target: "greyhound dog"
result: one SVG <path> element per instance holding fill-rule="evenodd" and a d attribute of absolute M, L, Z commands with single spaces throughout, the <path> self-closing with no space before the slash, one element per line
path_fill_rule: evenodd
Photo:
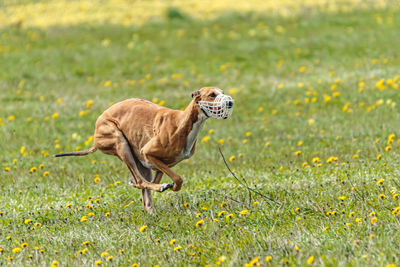
<path fill-rule="evenodd" d="M 224 94 L 222 90 L 214 87 L 205 87 L 192 93 L 193 99 L 184 111 L 166 108 L 145 100 L 133 98 L 115 104 L 109 108 L 97 119 L 94 137 L 94 146 L 87 150 L 63 153 L 55 155 L 55 157 L 70 156 L 83 156 L 94 152 L 98 149 L 104 153 L 116 156 L 127 165 L 134 179 L 129 184 L 142 190 L 143 208 L 150 213 L 155 212 L 154 204 L 152 199 L 151 190 L 162 192 L 170 188 L 174 191 L 180 191 L 183 181 L 181 176 L 169 169 L 184 159 L 190 158 L 194 154 L 197 137 L 207 118 L 226 119 L 232 114 L 234 100 L 229 96 Z M 159 184 L 164 173 L 172 179 L 173 184 Z M 152 170 L 155 170 L 155 176 L 153 180 Z"/>

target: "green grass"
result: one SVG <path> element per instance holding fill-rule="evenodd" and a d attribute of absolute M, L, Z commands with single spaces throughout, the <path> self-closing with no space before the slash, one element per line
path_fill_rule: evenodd
<path fill-rule="evenodd" d="M 399 204 L 396 194 L 400 189 L 398 110 L 400 79 L 399 36 L 400 18 L 394 14 L 399 10 L 394 6 L 386 9 L 356 10 L 349 13 L 304 12 L 289 18 L 257 13 L 227 13 L 214 20 L 198 20 L 172 9 L 172 19 L 135 26 L 93 24 L 45 28 L 28 28 L 8 27 L 0 29 L 0 148 L 2 152 L 0 156 L 0 265 L 6 265 L 11 255 L 14 265 L 49 265 L 55 260 L 66 266 L 93 265 L 100 259 L 105 266 L 126 266 L 136 263 L 144 266 L 207 265 L 244 265 L 259 256 L 259 263 L 266 266 L 265 257 L 272 256 L 271 265 L 306 265 L 310 256 L 314 256 L 314 264 L 327 266 L 370 265 L 380 266 L 399 262 L 400 222 L 392 212 Z M 184 108 L 190 101 L 191 91 L 210 85 L 220 87 L 235 98 L 234 114 L 228 121 L 209 120 L 200 135 L 195 156 L 173 168 L 185 179 L 181 192 L 153 193 L 158 215 L 150 216 L 141 209 L 141 192 L 126 184 L 131 179 L 127 168 L 116 158 L 98 152 L 86 157 L 53 159 L 52 154 L 91 147 L 88 139 L 93 133 L 96 119 L 110 104 L 132 97 L 163 100 L 166 106 L 177 109 Z M 251 193 L 228 172 L 218 151 L 219 139 L 224 139 L 222 149 L 227 159 L 236 156 L 229 166 L 253 188 L 263 195 Z M 396 135 L 389 151 L 385 151 L 390 133 Z M 11 251 L 23 243 L 29 246 L 18 253 Z M 113 256 L 112 261 L 101 255 L 104 251 Z M 338 157 L 337 161 L 326 163 L 330 157 Z M 80 219 L 92 212 L 85 223 Z M 201 227 L 195 227 L 199 220 L 205 221 Z M 143 225 L 148 227 L 143 233 L 138 230 Z M 96 173 L 102 181 L 95 184 Z M 239 215 L 242 210 L 250 211 L 244 216 Z M 376 184 L 379 179 L 385 179 L 381 185 Z M 200 142 L 207 135 L 210 141 Z M 381 78 L 384 86 L 378 89 Z M 85 254 L 78 253 L 87 247 Z"/>

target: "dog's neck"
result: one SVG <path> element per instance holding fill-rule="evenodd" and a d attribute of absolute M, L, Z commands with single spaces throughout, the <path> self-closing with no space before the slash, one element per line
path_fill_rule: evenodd
<path fill-rule="evenodd" d="M 196 103 L 193 100 L 183 112 L 180 123 L 178 129 L 182 131 L 181 133 L 186 136 L 186 142 L 183 153 L 186 154 L 190 153 L 193 147 L 199 133 L 203 127 L 205 122 L 208 117 L 198 108 Z"/>

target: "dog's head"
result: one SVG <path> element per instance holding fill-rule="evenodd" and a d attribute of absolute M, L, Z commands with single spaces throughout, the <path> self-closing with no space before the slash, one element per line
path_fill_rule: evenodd
<path fill-rule="evenodd" d="M 226 119 L 232 115 L 234 101 L 230 95 L 225 95 L 221 89 L 214 87 L 204 87 L 199 90 L 194 91 L 192 94 L 192 98 L 194 98 L 195 102 L 200 110 L 208 117 L 212 117 L 218 119 Z"/>

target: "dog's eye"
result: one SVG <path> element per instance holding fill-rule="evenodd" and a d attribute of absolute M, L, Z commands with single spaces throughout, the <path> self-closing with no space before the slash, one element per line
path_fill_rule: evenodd
<path fill-rule="evenodd" d="M 214 93 L 212 93 L 208 96 L 211 97 L 216 97 L 216 94 Z"/>

